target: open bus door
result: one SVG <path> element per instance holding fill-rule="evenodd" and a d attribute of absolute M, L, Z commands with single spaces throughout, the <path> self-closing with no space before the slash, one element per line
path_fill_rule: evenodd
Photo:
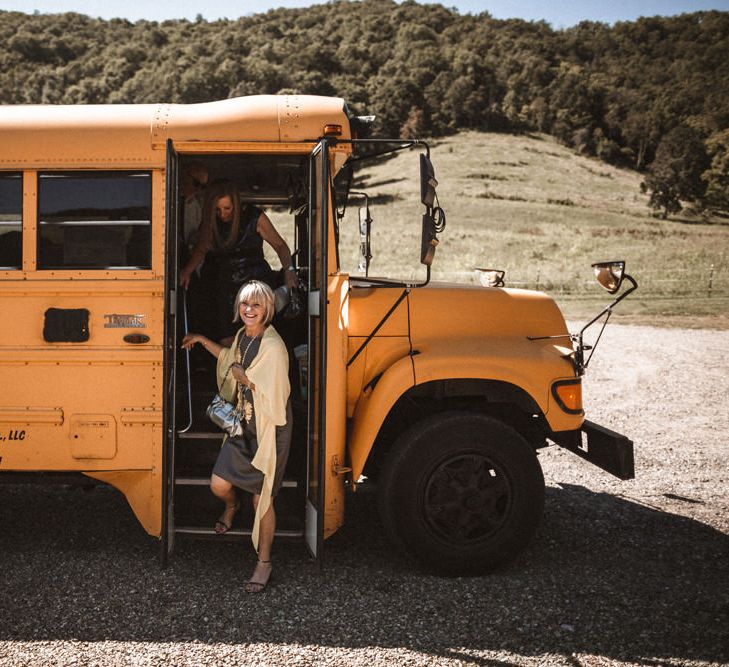
<path fill-rule="evenodd" d="M 209 474 L 201 476 L 199 469 L 206 464 L 213 465 L 207 458 L 212 451 L 203 440 L 219 439 L 218 434 L 194 428 L 189 432 L 195 402 L 195 414 L 200 415 L 200 397 L 193 391 L 194 398 L 190 397 L 190 364 L 180 352 L 180 341 L 187 328 L 184 292 L 177 284 L 180 258 L 178 229 L 182 222 L 182 206 L 179 192 L 180 170 L 186 156 L 178 156 L 172 144 L 167 145 L 167 226 L 166 231 L 165 334 L 164 475 L 162 528 L 160 558 L 163 566 L 173 552 L 176 534 L 205 535 L 212 533 L 212 529 L 200 528 L 200 519 L 213 496 L 197 493 L 208 483 Z M 277 535 L 304 538 L 311 555 L 320 565 L 325 529 L 325 464 L 327 411 L 326 406 L 327 353 L 328 221 L 330 208 L 329 167 L 326 141 L 321 141 L 309 156 L 309 188 L 305 231 L 298 250 L 307 257 L 301 257 L 301 279 L 308 287 L 306 407 L 300 414 L 306 421 L 306 483 L 303 505 L 298 500 L 298 520 L 289 521 L 290 528 L 284 528 L 281 514 Z M 250 531 L 237 529 L 230 530 L 230 538 L 240 537 Z M 199 443 L 194 456 L 185 446 Z M 205 400 L 209 402 L 208 389 L 204 388 Z M 283 502 L 289 511 L 293 505 Z M 305 268 L 308 259 L 308 274 Z"/>
<path fill-rule="evenodd" d="M 178 287 L 178 191 L 178 156 L 170 139 L 167 143 L 166 170 L 165 254 L 164 380 L 163 435 L 164 440 L 163 456 L 162 530 L 160 548 L 160 561 L 164 568 L 174 548 L 175 526 L 174 522 L 175 452 L 177 433 L 177 412 L 176 408 L 177 388 L 177 378 L 178 319 L 180 296 L 180 291 Z"/>
<path fill-rule="evenodd" d="M 309 199 L 308 316 L 308 435 L 306 506 L 305 523 L 305 540 L 310 553 L 321 568 L 322 559 L 325 488 L 324 464 L 326 447 L 326 356 L 327 334 L 327 258 L 329 185 L 327 145 L 325 141 L 321 141 L 310 155 Z"/>

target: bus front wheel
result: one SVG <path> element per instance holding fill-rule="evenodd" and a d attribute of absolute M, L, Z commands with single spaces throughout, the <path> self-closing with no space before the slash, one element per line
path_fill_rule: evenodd
<path fill-rule="evenodd" d="M 482 574 L 509 560 L 525 547 L 533 535 L 541 518 L 544 502 L 544 478 L 534 450 L 518 432 L 502 422 L 484 415 L 455 412 L 434 415 L 412 427 L 397 439 L 387 459 L 379 485 L 379 508 L 385 530 L 390 539 L 432 570 L 445 575 Z"/>

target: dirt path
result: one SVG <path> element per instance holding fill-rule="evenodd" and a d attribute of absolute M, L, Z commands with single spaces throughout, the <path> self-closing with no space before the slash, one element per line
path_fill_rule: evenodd
<path fill-rule="evenodd" d="M 705 520 L 710 525 L 729 534 L 729 331 L 668 329 L 640 326 L 608 326 L 584 380 L 584 397 L 588 418 L 629 436 L 635 442 L 637 478 L 630 482 L 614 481 L 598 472 L 576 466 L 558 450 L 550 449 L 542 461 L 546 475 L 566 481 L 585 481 L 595 490 L 631 496 L 666 510 Z"/>

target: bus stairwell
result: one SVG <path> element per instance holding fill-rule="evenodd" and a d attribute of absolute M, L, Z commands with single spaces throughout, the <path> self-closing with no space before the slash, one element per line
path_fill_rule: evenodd
<path fill-rule="evenodd" d="M 209 487 L 211 473 L 221 446 L 223 434 L 207 417 L 206 409 L 217 390 L 215 378 L 215 359 L 199 346 L 189 352 L 180 350 L 177 356 L 176 406 L 177 428 L 173 467 L 173 516 L 175 537 L 181 536 L 235 540 L 247 539 L 251 534 L 253 522 L 253 511 L 249 494 L 240 494 L 241 506 L 230 529 L 223 536 L 215 533 L 215 524 L 223 509 L 221 501 L 214 496 Z M 294 415 L 294 435 L 289 459 L 283 484 L 276 498 L 277 529 L 276 538 L 303 539 L 304 533 L 305 462 L 301 454 L 306 450 L 300 444 L 305 435 L 299 425 L 306 425 L 306 403 L 292 400 Z M 180 341 L 187 331 L 187 304 L 183 294 L 180 305 L 182 311 Z"/>

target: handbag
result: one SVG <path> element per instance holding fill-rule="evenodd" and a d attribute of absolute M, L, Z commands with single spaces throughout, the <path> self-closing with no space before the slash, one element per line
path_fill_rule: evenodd
<path fill-rule="evenodd" d="M 287 320 L 296 319 L 303 311 L 303 298 L 299 288 L 290 288 L 283 284 L 274 291 L 275 301 L 275 308 L 277 316 Z"/>
<path fill-rule="evenodd" d="M 243 415 L 241 410 L 237 406 L 230 403 L 217 392 L 206 411 L 207 415 L 213 423 L 231 436 L 240 436 L 243 432 Z M 231 367 L 229 367 L 220 386 L 224 384 Z"/>
<path fill-rule="evenodd" d="M 297 318 L 303 311 L 303 299 L 300 291 L 297 287 L 290 290 L 288 303 L 283 307 L 281 314 L 282 317 L 289 320 Z"/>
<path fill-rule="evenodd" d="M 242 434 L 243 430 L 241 414 L 237 407 L 228 402 L 218 393 L 214 397 L 207 409 L 206 413 L 212 422 L 231 436 L 238 436 Z"/>

